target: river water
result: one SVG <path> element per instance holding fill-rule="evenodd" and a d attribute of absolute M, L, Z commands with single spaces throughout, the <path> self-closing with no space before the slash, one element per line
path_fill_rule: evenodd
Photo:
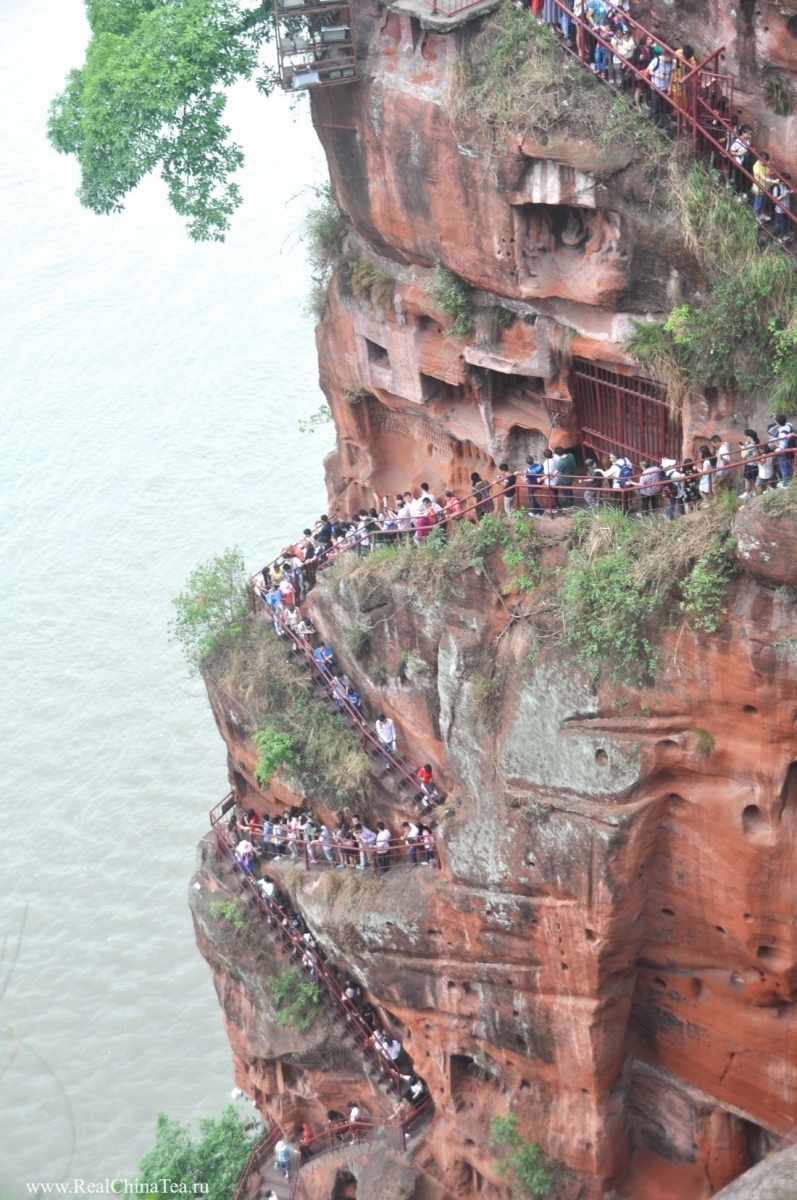
<path fill-rule="evenodd" d="M 253 570 L 324 505 L 321 460 L 331 441 L 328 429 L 302 436 L 296 423 L 320 404 L 312 325 L 301 309 L 309 283 L 298 232 L 311 183 L 324 178 L 323 158 L 304 106 L 295 115 L 282 95 L 265 101 L 246 85 L 231 97 L 230 121 L 249 158 L 241 179 L 246 201 L 224 246 L 190 244 L 157 179 L 143 184 L 122 216 L 98 218 L 78 208 L 76 164 L 53 153 L 44 136 L 47 102 L 82 55 L 88 31 L 78 0 L 0 0 L 2 151 L 0 158 L 0 412 L 3 420 L 0 484 L 0 677 L 2 822 L 0 895 L 0 1195 L 27 1195 L 27 1184 L 77 1178 L 95 1182 L 131 1172 L 152 1139 L 158 1109 L 188 1122 L 220 1111 L 232 1086 L 229 1052 L 208 970 L 194 947 L 186 898 L 196 842 L 226 784 L 224 753 L 204 697 L 166 633 L 171 601 L 195 563 L 238 543 Z"/>

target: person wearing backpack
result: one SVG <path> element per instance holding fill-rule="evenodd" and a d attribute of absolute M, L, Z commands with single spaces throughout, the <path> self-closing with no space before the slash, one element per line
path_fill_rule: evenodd
<path fill-rule="evenodd" d="M 667 518 L 673 521 L 676 510 L 680 516 L 685 515 L 685 497 L 683 484 L 684 475 L 678 468 L 677 460 L 664 458 L 661 463 L 661 467 L 664 478 L 663 493 L 667 499 Z"/>
<path fill-rule="evenodd" d="M 632 480 L 633 468 L 629 459 L 624 456 L 610 453 L 610 467 L 599 472 L 606 479 L 611 480 L 611 486 L 617 493 L 616 499 L 620 501 L 623 511 L 627 511 L 630 499 L 629 485 Z"/>

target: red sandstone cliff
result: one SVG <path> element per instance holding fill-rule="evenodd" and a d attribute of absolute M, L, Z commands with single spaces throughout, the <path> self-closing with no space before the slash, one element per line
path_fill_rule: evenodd
<path fill-rule="evenodd" d="M 766 522 L 754 506 L 737 527 L 739 576 L 720 633 L 697 638 L 682 627 L 668 632 L 656 688 L 631 690 L 594 678 L 529 622 L 507 627 L 506 607 L 485 573 L 466 572 L 447 595 L 418 595 L 399 583 L 363 589 L 347 574 L 322 582 L 307 605 L 371 705 L 395 714 L 409 758 L 432 762 L 450 797 L 439 837 L 442 872 L 396 870 L 376 889 L 339 893 L 318 878 L 291 879 L 292 898 L 333 960 L 357 975 L 406 1046 L 435 1099 L 435 1121 L 415 1154 L 422 1171 L 401 1194 L 422 1196 L 434 1178 L 443 1195 L 507 1195 L 487 1140 L 491 1116 L 515 1111 L 525 1134 L 569 1169 L 561 1196 L 634 1200 L 703 1200 L 773 1149 L 797 1142 L 793 871 L 797 749 L 790 644 L 794 623 L 789 524 Z M 345 510 L 420 482 L 462 487 L 471 473 L 580 433 L 571 380 L 574 358 L 632 377 L 636 370 L 623 349 L 633 322 L 664 311 L 694 283 L 688 256 L 653 193 L 638 153 L 545 134 L 513 144 L 450 123 L 443 97 L 462 33 L 441 34 L 366 0 L 355 10 L 365 81 L 315 95 L 314 116 L 348 228 L 347 254 L 368 260 L 393 280 L 392 303 L 352 295 L 346 268 L 336 271 L 318 336 L 321 381 L 334 414 L 339 444 L 328 464 L 331 503 Z M 321 1027 L 301 1047 L 276 1037 L 259 977 L 275 967 L 244 947 L 219 948 L 196 900 L 201 949 L 210 960 L 233 1044 L 238 1079 L 263 1108 L 290 1120 L 317 1120 L 354 1094 L 379 1115 L 388 1104 L 353 1061 L 334 1061 Z M 762 97 L 767 71 L 795 69 L 789 7 L 668 4 L 658 19 L 706 51 L 725 40 L 743 98 L 790 162 L 793 119 L 765 117 Z M 231 779 L 243 802 L 266 806 L 253 777 L 256 755 L 243 700 L 210 686 L 211 703 L 229 752 Z M 748 422 L 757 402 L 709 394 L 693 397 L 683 415 L 684 448 Z M 430 269 L 437 258 L 473 286 L 479 311 L 470 336 L 446 337 L 450 323 L 428 296 Z M 364 798 L 365 811 L 393 822 L 406 816 L 406 801 L 379 781 Z M 500 713 L 485 725 L 473 680 L 504 668 Z M 373 629 L 368 660 L 352 658 L 344 630 L 367 617 Z M 510 329 L 496 328 L 487 309 L 498 303 L 517 315 Z M 318 1176 L 317 1196 L 333 1195 L 332 1176 Z M 205 864 L 202 889 L 224 885 Z M 311 799 L 323 815 L 336 806 L 319 794 Z M 364 1175 L 369 1200 L 388 1196 Z M 403 652 L 412 669 L 393 669 Z"/>

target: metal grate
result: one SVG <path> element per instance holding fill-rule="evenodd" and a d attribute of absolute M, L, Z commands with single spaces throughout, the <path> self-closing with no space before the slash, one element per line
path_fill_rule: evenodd
<path fill-rule="evenodd" d="M 625 453 L 634 457 L 660 459 L 668 457 L 678 460 L 681 456 L 683 432 L 680 419 L 672 415 L 667 404 L 665 386 L 658 382 L 640 377 L 622 375 L 583 359 L 575 358 L 573 362 L 573 381 L 580 441 L 593 447 L 601 453 Z"/>

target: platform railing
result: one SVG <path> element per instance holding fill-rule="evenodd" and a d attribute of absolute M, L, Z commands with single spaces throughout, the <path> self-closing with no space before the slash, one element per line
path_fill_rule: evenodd
<path fill-rule="evenodd" d="M 565 38 L 561 42 L 562 49 L 589 68 L 593 47 L 600 44 L 609 56 L 609 74 L 614 68 L 614 57 L 621 61 L 623 73 L 641 83 L 645 93 L 655 97 L 653 107 L 670 121 L 672 135 L 678 140 L 691 139 L 696 154 L 708 159 L 714 167 L 718 161 L 724 162 L 730 180 L 744 179 L 751 187 L 755 186 L 775 207 L 779 204 L 778 198 L 756 180 L 751 170 L 738 164 L 730 152 L 730 146 L 738 136 L 731 123 L 734 87 L 733 77 L 720 68 L 725 45 L 713 51 L 700 63 L 688 70 L 675 87 L 675 95 L 654 85 L 649 75 L 626 58 L 587 20 L 575 14 L 565 0 L 553 0 L 563 19 L 574 26 L 577 32 L 575 48 Z M 621 20 L 639 36 L 644 35 L 683 66 L 689 66 L 661 39 L 623 11 Z M 744 141 L 755 162 L 764 164 L 769 177 L 787 189 L 790 203 L 794 204 L 795 193 L 783 176 L 764 160 L 754 147 Z M 471 7 L 472 0 L 443 0 L 446 8 L 440 8 L 440 0 L 425 0 L 433 9 L 452 15 Z M 784 207 L 785 224 L 793 238 L 797 227 L 797 213 Z M 615 94 L 622 95 L 622 91 L 606 76 L 598 75 Z M 778 242 L 774 229 L 759 225 L 773 242 Z"/>
<path fill-rule="evenodd" d="M 234 794 L 230 793 L 211 813 L 211 821 L 216 843 L 218 861 L 226 864 L 234 875 L 240 880 L 244 893 L 249 897 L 258 916 L 268 924 L 278 940 L 302 969 L 311 972 L 314 980 L 338 1013 L 345 1018 L 348 1030 L 363 1053 L 389 1085 L 398 1090 L 400 1085 L 399 1072 L 395 1065 L 377 1050 L 373 1042 L 373 1031 L 347 996 L 341 984 L 315 947 L 304 941 L 303 936 L 291 928 L 289 916 L 275 901 L 261 890 L 250 872 L 240 870 L 234 856 L 234 848 L 227 838 L 219 817 L 213 814 L 229 811 L 235 802 Z"/>

